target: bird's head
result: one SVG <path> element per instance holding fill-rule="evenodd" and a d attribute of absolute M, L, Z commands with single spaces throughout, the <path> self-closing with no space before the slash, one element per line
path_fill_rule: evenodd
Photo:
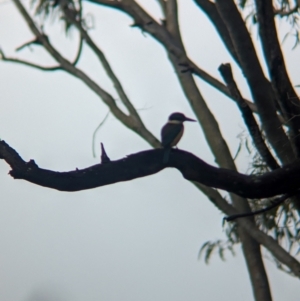
<path fill-rule="evenodd" d="M 168 119 L 170 123 L 183 123 L 184 121 L 188 121 L 195 122 L 196 120 L 186 117 L 184 114 L 177 112 L 173 113 L 169 116 L 169 119 Z"/>

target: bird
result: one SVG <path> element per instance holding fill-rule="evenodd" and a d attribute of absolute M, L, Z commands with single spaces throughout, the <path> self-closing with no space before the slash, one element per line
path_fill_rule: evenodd
<path fill-rule="evenodd" d="M 178 112 L 174 112 L 176 113 L 173 113 L 169 116 L 168 121 L 162 128 L 161 133 L 161 144 L 162 146 L 165 150 L 163 159 L 163 163 L 167 163 L 168 161 L 170 152 L 172 147 L 177 145 L 182 136 L 184 131 L 184 127 L 183 122 L 186 121 L 196 122 L 196 120 L 187 117 L 182 113 Z"/>

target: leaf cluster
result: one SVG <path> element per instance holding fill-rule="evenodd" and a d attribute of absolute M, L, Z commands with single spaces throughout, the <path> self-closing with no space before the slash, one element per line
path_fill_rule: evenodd
<path fill-rule="evenodd" d="M 294 207 L 294 203 L 288 200 L 279 206 L 261 214 L 255 216 L 255 220 L 260 230 L 261 230 L 274 238 L 279 244 L 284 246 L 289 252 L 295 256 L 300 254 L 300 217 L 298 212 Z M 203 254 L 205 263 L 208 264 L 213 254 L 218 254 L 221 260 L 225 261 L 224 253 L 228 251 L 234 256 L 234 249 L 235 245 L 240 243 L 237 227 L 237 223 L 224 223 L 226 239 L 222 240 L 220 239 L 213 241 L 206 241 L 201 247 L 199 253 L 199 259 Z M 251 162 L 247 173 L 258 175 L 261 175 L 271 170 L 266 164 L 253 146 L 244 132 L 239 135 L 240 141 L 235 157 L 235 160 L 244 148 L 251 156 Z M 266 198 L 264 199 L 255 199 L 249 203 L 253 212 L 270 206 L 275 198 Z M 272 260 L 279 269 L 290 274 L 292 273 L 273 256 L 269 255 L 268 259 Z"/>
<path fill-rule="evenodd" d="M 76 1 L 70 0 L 31 0 L 31 6 L 34 11 L 35 15 L 40 17 L 43 23 L 48 19 L 54 22 L 58 20 L 63 23 L 64 30 L 66 34 L 69 34 L 71 29 L 74 25 L 65 15 L 66 10 L 76 13 L 78 15 L 78 19 L 81 19 L 82 9 L 81 0 L 74 0 Z"/>
<path fill-rule="evenodd" d="M 300 12 L 299 1 L 295 0 L 294 1 L 288 0 L 274 0 L 273 3 L 274 11 L 274 15 L 281 19 L 284 19 L 290 26 L 289 30 L 285 34 L 282 41 L 283 42 L 290 36 L 294 38 L 294 44 L 293 48 L 298 47 L 300 40 L 300 34 L 299 30 L 300 30 L 299 14 Z M 254 0 L 239 0 L 238 4 L 241 9 L 245 14 L 245 20 L 250 22 L 253 25 L 257 25 L 258 21 L 257 20 L 257 14 L 255 9 Z"/>
<path fill-rule="evenodd" d="M 226 240 L 220 240 L 220 239 L 213 241 L 206 241 L 201 247 L 198 254 L 198 258 L 200 259 L 203 254 L 205 263 L 208 264 L 213 254 L 218 254 L 221 260 L 224 261 L 226 260 L 225 255 L 226 251 L 230 253 L 233 257 L 235 255 L 234 246 L 238 243 L 240 242 L 237 232 L 237 227 L 236 223 L 231 223 L 226 226 L 225 230 L 225 234 L 227 238 Z"/>

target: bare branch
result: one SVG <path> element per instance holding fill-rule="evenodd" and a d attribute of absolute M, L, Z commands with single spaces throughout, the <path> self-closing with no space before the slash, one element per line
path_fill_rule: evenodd
<path fill-rule="evenodd" d="M 260 119 L 264 125 L 264 129 L 267 137 L 278 157 L 284 163 L 292 162 L 295 157 L 288 138 L 284 131 L 277 115 L 272 87 L 270 83 L 265 77 L 250 36 L 245 24 L 238 10 L 237 6 L 233 0 L 216 0 L 215 2 L 218 10 L 228 30 L 238 56 L 242 70 L 246 78 L 254 100 L 258 110 Z"/>
<path fill-rule="evenodd" d="M 64 13 L 65 11 L 66 18 L 73 24 L 74 24 L 79 31 L 81 35 L 86 42 L 91 48 L 97 56 L 108 76 L 111 80 L 112 81 L 117 92 L 121 100 L 127 109 L 130 114 L 139 120 L 139 122 L 142 122 L 137 112 L 127 96 L 120 82 L 115 74 L 112 69 L 109 63 L 104 54 L 101 50 L 94 42 L 91 38 L 88 33 L 83 27 L 80 21 L 79 21 L 72 17 L 74 15 L 68 13 L 68 8 L 65 8 Z"/>
<path fill-rule="evenodd" d="M 178 21 L 177 0 L 169 0 L 165 2 L 165 14 L 166 22 L 165 27 L 169 32 L 177 43 L 178 43 L 179 47 L 182 47 L 183 45 L 180 32 Z"/>
<path fill-rule="evenodd" d="M 119 109 L 113 97 L 87 76 L 84 72 L 77 68 L 60 54 L 51 44 L 44 34 L 41 33 L 19 0 L 13 0 L 15 4 L 31 30 L 40 40 L 45 48 L 50 54 L 61 66 L 64 70 L 76 77 L 80 79 L 98 95 L 99 95 L 104 102 L 110 109 L 113 115 L 122 122 L 125 126 L 129 128 L 142 137 L 150 144 L 154 147 L 159 147 L 160 143 L 151 132 L 148 131 L 138 118 L 132 118 L 132 116 L 128 116 Z"/>
<path fill-rule="evenodd" d="M 78 48 L 77 53 L 74 60 L 72 64 L 74 65 L 72 66 L 76 66 L 80 58 L 82 53 L 83 43 L 83 39 L 81 35 L 80 34 L 80 39 Z"/>
<path fill-rule="evenodd" d="M 271 80 L 273 88 L 277 95 L 277 99 L 282 113 L 286 121 L 286 123 L 289 129 L 291 144 L 297 157 L 300 157 L 300 109 L 298 97 L 289 78 L 285 65 L 284 58 L 282 53 L 274 20 L 273 7 L 272 0 L 255 0 L 257 12 L 257 18 L 258 20 L 260 37 L 264 54 Z"/>
<path fill-rule="evenodd" d="M 89 2 L 90 2 L 101 5 L 110 7 L 112 8 L 121 9 L 122 5 L 121 1 L 117 0 L 89 0 Z"/>
<path fill-rule="evenodd" d="M 131 6 L 128 6 L 121 2 L 120 1 L 118 5 L 115 1 L 111 6 L 108 1 L 104 1 L 100 0 L 96 1 L 89 0 L 87 1 L 115 8 L 124 12 L 131 16 L 135 20 L 135 24 L 138 24 L 143 27 L 143 31 L 148 33 L 159 42 L 162 43 L 169 52 L 175 54 L 180 60 L 180 66 L 186 66 L 188 70 L 198 76 L 204 81 L 210 85 L 215 88 L 220 92 L 231 98 L 230 94 L 226 86 L 224 85 L 218 80 L 199 67 L 190 59 L 186 55 L 180 48 L 176 46 L 174 41 L 167 32 L 166 28 L 162 25 L 159 24 L 153 19 L 135 3 Z M 258 112 L 255 104 L 248 100 L 247 101 L 253 112 Z"/>
<path fill-rule="evenodd" d="M 262 209 L 254 211 L 248 213 L 244 213 L 236 214 L 225 217 L 224 216 L 224 220 L 229 221 L 233 221 L 239 218 L 254 216 L 260 214 L 264 213 L 271 210 L 272 209 L 277 207 L 290 197 L 295 196 L 291 194 L 286 194 L 284 195 L 277 198 L 277 199 L 272 201 L 272 204 Z"/>
<path fill-rule="evenodd" d="M 251 110 L 243 99 L 243 98 L 233 78 L 230 64 L 222 64 L 219 68 L 219 70 L 230 91 L 232 96 L 236 99 L 237 104 L 242 114 L 245 123 L 252 138 L 257 150 L 261 156 L 267 164 L 271 169 L 275 169 L 279 168 L 279 166 L 272 154 L 268 148 L 265 143 L 258 125 L 253 115 Z"/>
<path fill-rule="evenodd" d="M 106 121 L 108 117 L 110 112 L 108 110 L 108 112 L 104 118 L 99 124 L 95 130 L 94 131 L 92 138 L 92 149 L 94 159 L 96 157 L 95 150 L 95 140 L 97 131 L 101 128 Z"/>
<path fill-rule="evenodd" d="M 19 51 L 26 47 L 27 47 L 33 44 L 34 45 L 40 45 L 41 47 L 42 43 L 38 37 L 37 37 L 32 40 L 27 42 L 16 48 L 16 51 Z"/>
<path fill-rule="evenodd" d="M 239 66 L 239 60 L 235 49 L 233 44 L 229 33 L 226 26 L 219 13 L 216 7 L 215 3 L 209 0 L 194 0 L 194 1 L 205 13 L 211 21 L 213 26 L 215 27 L 218 33 L 224 44 L 233 58 Z"/>
<path fill-rule="evenodd" d="M 17 179 L 23 179 L 41 186 L 52 188 L 63 191 L 78 191 L 103 186 L 122 181 L 127 181 L 139 177 L 151 175 L 160 171 L 167 166 L 162 162 L 164 150 L 160 149 L 141 152 L 127 157 L 117 161 L 108 162 L 104 164 L 98 164 L 82 170 L 76 170 L 68 172 L 56 172 L 39 168 L 33 160 L 26 162 L 22 159 L 16 151 L 3 141 L 0 141 L 0 158 L 5 160 L 11 167 L 10 175 Z M 246 176 L 233 171 L 212 167 L 190 153 L 178 150 L 172 150 L 168 166 L 178 168 L 185 178 L 193 181 L 200 180 L 206 185 L 210 182 L 218 182 L 235 188 L 235 190 L 244 189 L 243 186 L 248 185 L 248 193 L 256 192 L 270 193 L 270 184 L 267 183 L 269 178 L 277 178 L 279 182 L 286 178 L 287 173 L 290 177 L 295 178 L 290 169 L 282 169 L 281 172 L 275 171 L 263 176 Z M 279 260 L 286 265 L 299 277 L 300 273 L 299 263 L 283 249 L 270 237 L 261 231 L 248 219 L 241 219 L 237 221 L 250 235 L 267 249 Z M 197 187 L 204 191 L 215 205 L 228 215 L 238 214 L 237 210 L 225 201 L 216 190 L 207 187 L 197 183 L 195 183 Z M 258 184 L 265 182 L 268 190 L 263 191 L 259 189 L 265 185 Z M 293 167 L 300 175 L 300 162 L 297 167 Z M 299 189 L 300 176 L 295 179 Z M 233 181 L 239 181 L 236 186 Z M 276 173 L 281 175 L 273 177 Z M 275 182 L 272 188 L 277 185 L 275 180 Z"/>
<path fill-rule="evenodd" d="M 106 152 L 104 147 L 103 143 L 99 144 L 101 145 L 101 164 L 105 164 L 111 162 L 111 161 Z"/>
<path fill-rule="evenodd" d="M 95 165 L 85 169 L 66 172 L 56 172 L 39 168 L 36 164 L 32 168 L 32 162 L 27 163 L 20 157 L 16 151 L 3 141 L 0 141 L 0 159 L 4 159 L 12 168 L 10 175 L 17 179 L 23 179 L 41 186 L 47 187 L 63 191 L 77 191 L 99 187 L 150 175 L 157 173 L 167 167 L 172 167 L 178 169 L 186 180 L 200 183 L 208 186 L 225 190 L 249 198 L 265 198 L 287 193 L 295 193 L 300 187 L 300 162 L 295 163 L 262 175 L 245 175 L 232 170 L 213 167 L 191 153 L 176 149 L 171 149 L 169 161 L 166 165 L 163 162 L 164 149 L 149 150 L 130 155 L 125 158 L 106 164 L 104 168 L 101 164 Z"/>
<path fill-rule="evenodd" d="M 48 67 L 42 66 L 37 64 L 22 60 L 15 58 L 7 57 L 2 54 L 4 53 L 1 53 L 1 60 L 8 62 L 18 63 L 24 65 L 38 69 L 44 71 L 53 71 L 62 70 L 62 67 L 60 66 Z"/>
<path fill-rule="evenodd" d="M 197 66 L 196 64 L 189 60 L 189 62 L 187 66 L 186 66 L 191 72 L 199 77 L 217 90 L 221 92 L 231 99 L 235 101 L 236 101 L 231 94 L 226 86 L 221 82 L 213 77 L 202 69 Z M 252 112 L 257 113 L 257 108 L 255 104 L 249 100 L 245 99 L 244 100 L 248 105 L 252 111 Z"/>
<path fill-rule="evenodd" d="M 156 0 L 159 2 L 162 12 L 165 17 L 166 14 L 166 1 L 164 0 Z"/>

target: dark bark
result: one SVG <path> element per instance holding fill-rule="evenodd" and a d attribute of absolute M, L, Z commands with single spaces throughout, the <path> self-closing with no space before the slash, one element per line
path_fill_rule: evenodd
<path fill-rule="evenodd" d="M 214 3 L 209 0 L 194 0 L 194 1 L 199 7 L 207 16 L 211 21 L 213 26 L 215 27 L 217 32 L 218 32 L 220 38 L 223 42 L 229 52 L 236 62 L 238 64 L 239 64 L 239 60 L 233 44 L 229 33 L 226 26 L 219 13 L 216 7 L 215 3 Z"/>
<path fill-rule="evenodd" d="M 286 193 L 295 193 L 300 187 L 300 161 L 260 176 L 252 175 L 245 175 L 232 170 L 213 167 L 191 153 L 176 149 L 172 149 L 168 164 L 163 164 L 164 149 L 149 150 L 130 155 L 122 159 L 104 164 L 99 164 L 80 170 L 76 169 L 68 172 L 57 172 L 40 168 L 37 165 L 33 160 L 26 162 L 22 159 L 16 151 L 3 141 L 0 141 L 0 158 L 5 160 L 11 167 L 10 175 L 16 179 L 23 179 L 41 186 L 47 187 L 63 191 L 77 191 L 99 187 L 123 181 L 127 181 L 157 173 L 167 167 L 172 167 L 178 169 L 182 174 L 185 179 L 203 184 L 208 186 L 222 189 L 247 198 L 265 198 Z"/>
<path fill-rule="evenodd" d="M 256 103 L 260 118 L 267 137 L 278 157 L 284 163 L 292 162 L 294 160 L 295 156 L 291 147 L 289 140 L 283 130 L 277 115 L 275 105 L 274 94 L 270 82 L 265 78 L 252 42 L 244 21 L 241 16 L 233 0 L 216 0 L 216 4 L 219 12 L 229 32 L 236 51 L 239 58 L 241 68 L 247 80 L 254 102 Z"/>
<path fill-rule="evenodd" d="M 280 205 L 290 197 L 294 195 L 285 194 L 281 196 L 276 198 L 275 200 L 272 200 L 271 205 L 268 206 L 262 209 L 257 210 L 247 213 L 243 213 L 235 215 L 231 215 L 223 218 L 225 219 L 223 220 L 229 221 L 233 221 L 239 218 L 247 217 L 252 216 L 258 215 L 266 212 L 271 210 L 272 209 L 277 207 Z"/>
<path fill-rule="evenodd" d="M 233 74 L 232 73 L 230 64 L 223 64 L 218 68 L 227 85 L 229 90 L 236 102 L 242 114 L 245 123 L 252 138 L 254 144 L 257 150 L 262 158 L 271 169 L 276 169 L 280 167 L 277 162 L 268 148 L 263 138 L 259 127 L 253 115 L 252 111 L 247 104 L 243 98 L 233 78 Z"/>
<path fill-rule="evenodd" d="M 271 0 L 255 0 L 257 12 L 257 16 L 259 28 L 259 33 L 265 58 L 270 76 L 273 88 L 277 95 L 277 99 L 284 117 L 289 128 L 290 136 L 294 151 L 300 158 L 300 112 L 299 99 L 290 81 L 285 65 L 284 59 L 279 42 L 274 17 L 273 6 Z"/>

